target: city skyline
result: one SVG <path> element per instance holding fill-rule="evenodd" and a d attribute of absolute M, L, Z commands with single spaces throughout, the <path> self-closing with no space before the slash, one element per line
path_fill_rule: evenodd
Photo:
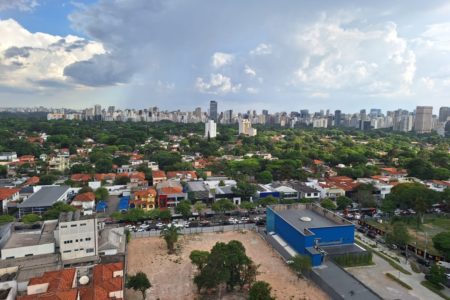
<path fill-rule="evenodd" d="M 245 3 L 234 1 L 195 1 L 188 4 L 184 1 L 121 1 L 87 0 L 74 2 L 29 0 L 11 1 L 0 0 L 0 33 L 2 37 L 0 70 L 8 76 L 0 76 L 0 106 L 54 106 L 69 105 L 77 109 L 95 105 L 137 108 L 155 105 L 165 109 L 177 108 L 204 107 L 213 99 L 221 103 L 221 110 L 245 110 L 249 108 L 290 111 L 305 108 L 316 110 L 323 108 L 349 110 L 355 107 L 377 107 L 387 111 L 400 107 L 410 110 L 419 105 L 448 106 L 448 91 L 450 86 L 448 37 L 450 30 L 448 15 L 450 7 L 444 0 L 412 4 L 404 0 L 395 4 L 385 1 L 375 3 L 355 1 L 309 3 L 305 1 L 286 1 L 279 3 L 249 1 Z M 126 18 L 133 13 L 135 18 Z"/>

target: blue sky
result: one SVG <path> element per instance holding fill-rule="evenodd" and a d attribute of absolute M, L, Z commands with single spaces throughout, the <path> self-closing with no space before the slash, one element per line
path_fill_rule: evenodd
<path fill-rule="evenodd" d="M 210 99 L 219 101 L 219 109 L 295 111 L 302 109 L 340 109 L 351 112 L 364 108 L 378 107 L 385 110 L 400 108 L 412 109 L 417 105 L 433 105 L 436 113 L 439 106 L 450 105 L 450 5 L 444 1 L 345 1 L 191 0 L 101 0 L 77 1 L 48 0 L 0 0 L 0 106 L 43 106 L 80 108 L 97 104 L 139 108 L 154 106 L 170 109 L 193 109 L 198 106 L 206 107 Z"/>

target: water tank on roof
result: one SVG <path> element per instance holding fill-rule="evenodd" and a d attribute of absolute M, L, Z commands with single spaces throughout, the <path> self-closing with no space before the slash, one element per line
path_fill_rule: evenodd
<path fill-rule="evenodd" d="M 87 276 L 81 276 L 79 280 L 80 285 L 87 285 L 89 282 L 89 277 Z"/>
<path fill-rule="evenodd" d="M 309 217 L 303 216 L 305 217 L 301 217 L 300 220 L 304 222 L 310 222 L 312 219 Z"/>

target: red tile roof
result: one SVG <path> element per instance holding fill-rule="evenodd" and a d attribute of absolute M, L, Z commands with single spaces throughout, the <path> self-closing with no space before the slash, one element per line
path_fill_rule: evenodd
<path fill-rule="evenodd" d="M 72 287 L 76 275 L 76 271 L 73 267 L 72 269 L 66 269 L 54 271 L 46 272 L 40 277 L 31 278 L 28 284 L 28 286 L 39 284 L 48 283 L 48 287 L 47 292 L 63 291 L 72 289 Z"/>
<path fill-rule="evenodd" d="M 77 300 L 78 296 L 78 291 L 75 289 L 74 289 L 66 291 L 50 292 L 32 295 L 17 296 L 16 300 L 36 300 L 34 299 L 41 300 Z"/>
<path fill-rule="evenodd" d="M 17 189 L 11 188 L 0 188 L 0 201 L 1 201 L 5 200 L 9 198 L 21 190 Z"/>
<path fill-rule="evenodd" d="M 152 171 L 152 177 L 155 178 L 166 178 L 166 175 L 164 171 L 158 170 L 156 171 Z"/>
<path fill-rule="evenodd" d="M 39 183 L 40 179 L 38 176 L 34 176 L 30 178 L 26 181 L 26 185 L 35 185 Z"/>
<path fill-rule="evenodd" d="M 406 175 L 407 173 L 407 171 L 403 169 L 391 168 L 382 168 L 382 170 L 392 175 Z"/>
<path fill-rule="evenodd" d="M 73 201 L 88 202 L 95 201 L 95 194 L 92 192 L 88 192 L 80 194 L 79 194 L 75 197 Z"/>
<path fill-rule="evenodd" d="M 155 197 L 157 192 L 156 191 L 154 188 L 148 188 L 148 189 L 137 191 L 134 193 L 134 197 L 149 197 L 147 196 L 151 195 Z"/>
<path fill-rule="evenodd" d="M 181 187 L 163 187 L 159 189 L 159 193 L 162 194 L 167 194 L 165 195 L 174 194 L 178 194 L 183 192 L 183 188 Z"/>
<path fill-rule="evenodd" d="M 116 178 L 116 174 L 114 173 L 97 173 L 99 174 L 95 174 L 94 177 L 96 181 L 110 180 L 114 180 Z"/>
<path fill-rule="evenodd" d="M 80 182 L 86 182 L 91 180 L 91 175 L 87 174 L 74 174 L 71 176 L 71 180 L 73 181 Z"/>

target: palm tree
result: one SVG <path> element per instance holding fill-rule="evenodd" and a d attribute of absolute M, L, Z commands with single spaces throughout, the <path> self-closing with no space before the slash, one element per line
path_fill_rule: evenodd
<path fill-rule="evenodd" d="M 175 251 L 175 245 L 178 240 L 180 228 L 177 227 L 171 224 L 168 224 L 170 225 L 164 227 L 161 232 L 161 237 L 163 237 L 166 242 L 169 254 L 173 254 Z"/>

